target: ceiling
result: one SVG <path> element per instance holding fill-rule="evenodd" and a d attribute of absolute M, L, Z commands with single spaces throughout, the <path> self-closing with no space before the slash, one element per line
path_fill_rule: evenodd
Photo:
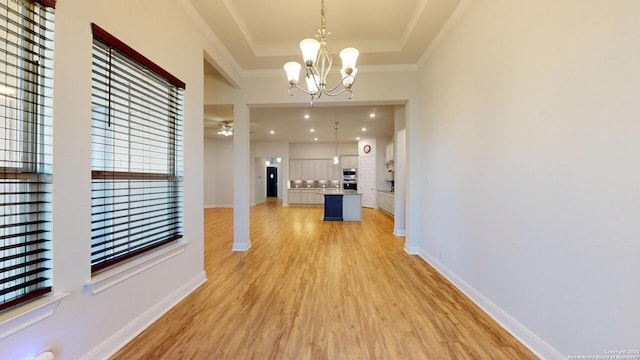
<path fill-rule="evenodd" d="M 317 104 L 312 107 L 292 107 L 288 108 L 276 107 L 256 108 L 250 109 L 250 121 L 251 141 L 284 141 L 292 143 L 332 143 L 336 141 L 335 128 L 338 121 L 338 142 L 356 142 L 358 137 L 367 138 L 392 135 L 394 131 L 394 106 L 385 105 L 381 106 L 319 106 Z M 207 105 L 204 110 L 204 120 L 205 138 L 225 138 L 221 135 L 217 135 L 219 122 L 232 121 L 233 115 L 233 108 L 225 106 L 215 106 Z"/>
<path fill-rule="evenodd" d="M 415 66 L 436 38 L 439 32 L 462 0 L 415 0 L 389 1 L 354 0 L 324 0 L 326 8 L 326 25 L 331 34 L 326 40 L 335 62 L 339 66 L 338 52 L 345 47 L 356 47 L 360 52 L 358 67 L 398 67 Z M 302 61 L 298 44 L 303 38 L 313 37 L 320 24 L 320 0 L 273 0 L 267 1 L 245 0 L 188 0 L 225 47 L 240 69 L 245 72 L 281 69 L 283 64 L 289 61 Z M 307 123 L 317 121 L 317 129 L 330 127 L 333 136 L 334 121 L 339 121 L 345 137 L 355 139 L 361 126 L 358 121 L 369 120 L 368 115 L 373 106 L 348 106 L 331 108 L 315 105 L 311 111 L 316 113 L 311 121 L 303 122 L 300 115 L 306 108 L 273 108 L 251 109 L 251 128 L 253 140 L 283 140 L 293 142 L 313 142 L 313 138 L 308 135 Z M 389 131 L 388 136 L 393 132 L 392 116 L 383 114 L 393 114 L 393 106 L 377 106 L 376 110 L 382 115 L 369 125 L 373 132 Z M 223 120 L 232 120 L 232 110 L 228 108 L 210 107 L 205 110 L 205 129 L 217 128 L 216 122 Z M 205 63 L 205 73 L 211 74 L 216 72 L 211 65 Z M 263 135 L 264 131 L 273 128 L 278 131 L 272 136 Z M 205 136 L 215 137 L 215 131 L 206 131 Z M 391 121 L 391 125 L 381 125 L 384 119 Z M 326 129 L 323 134 L 320 141 L 324 141 Z M 353 90 L 357 95 L 357 84 Z M 286 79 L 283 71 L 283 84 Z"/>

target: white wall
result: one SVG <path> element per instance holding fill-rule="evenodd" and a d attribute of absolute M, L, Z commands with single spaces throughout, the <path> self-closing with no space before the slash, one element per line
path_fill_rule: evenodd
<path fill-rule="evenodd" d="M 233 171 L 234 164 L 233 151 L 233 139 L 206 139 L 204 150 L 205 167 L 204 176 L 204 201 L 205 207 L 233 207 L 234 176 Z M 251 163 L 252 168 L 250 173 L 251 179 L 250 183 L 251 189 L 250 201 L 253 205 L 264 202 L 265 198 L 264 178 L 266 170 L 265 161 L 268 157 L 279 157 L 283 159 L 278 166 L 278 197 L 284 201 L 286 185 L 285 174 L 288 178 L 288 166 L 289 144 L 285 142 L 251 142 L 251 155 L 254 159 Z M 263 181 L 258 184 L 258 176 L 262 176 Z"/>
<path fill-rule="evenodd" d="M 376 137 L 375 140 L 376 146 L 378 151 L 376 151 L 376 173 L 376 183 L 375 190 L 391 190 L 391 183 L 385 180 L 386 166 L 385 162 L 386 152 L 386 146 L 392 141 L 392 137 Z M 377 192 L 376 195 L 377 198 Z"/>
<path fill-rule="evenodd" d="M 266 163 L 265 165 L 266 158 L 254 158 L 254 174 L 252 182 L 254 187 L 254 192 L 252 200 L 252 205 L 258 204 L 262 203 L 266 201 Z"/>
<path fill-rule="evenodd" d="M 145 2 L 122 0 L 102 1 L 63 0 L 57 3 L 55 34 L 53 245 L 54 259 L 54 292 L 70 294 L 62 300 L 52 316 L 0 340 L 0 359 L 28 359 L 49 346 L 55 352 L 57 360 L 75 360 L 83 358 L 105 358 L 151 321 L 205 280 L 203 269 L 203 146 L 202 127 L 203 99 L 203 48 L 206 44 L 178 4 L 173 1 L 159 1 L 150 6 Z M 91 74 L 92 22 L 96 23 L 182 80 L 186 82 L 184 109 L 184 240 L 188 242 L 183 252 L 95 295 L 91 295 L 85 284 L 91 277 L 90 265 L 91 179 Z M 13 312 L 3 313 L 4 317 L 23 311 L 22 307 Z"/>
<path fill-rule="evenodd" d="M 217 194 L 216 192 L 219 187 L 217 179 L 217 175 L 219 174 L 219 170 L 217 166 L 217 148 L 218 142 L 214 139 L 204 139 L 204 152 L 203 156 L 204 178 L 203 182 L 204 204 L 205 207 L 216 207 L 217 201 Z"/>
<path fill-rule="evenodd" d="M 289 143 L 285 142 L 271 141 L 255 141 L 251 143 L 253 155 L 255 157 L 270 158 L 281 158 L 281 163 L 270 165 L 278 168 L 278 185 L 277 190 L 279 199 L 283 200 L 283 204 L 287 204 L 288 197 L 286 193 L 287 186 L 286 182 L 288 178 L 289 160 Z M 266 167 L 264 164 L 265 158 L 262 163 L 265 168 L 265 175 L 266 173 Z M 256 198 L 252 203 L 259 203 Z M 266 195 L 266 183 L 265 185 L 265 197 Z M 254 177 L 254 181 L 258 179 Z"/>
<path fill-rule="evenodd" d="M 229 139 L 205 139 L 204 144 L 204 207 L 233 207 L 233 191 L 234 187 L 233 160 L 233 140 Z"/>
<path fill-rule="evenodd" d="M 474 1 L 420 71 L 421 115 L 424 125 L 420 132 L 426 146 L 420 162 L 424 176 L 417 179 L 425 190 L 406 196 L 418 196 L 423 205 L 420 252 L 480 300 L 545 357 L 576 355 L 605 355 L 606 350 L 624 349 L 637 350 L 640 344 L 640 288 L 638 278 L 640 271 L 640 166 L 640 123 L 638 119 L 640 112 L 640 26 L 640 2 L 633 0 L 606 1 L 595 0 L 533 1 Z"/>

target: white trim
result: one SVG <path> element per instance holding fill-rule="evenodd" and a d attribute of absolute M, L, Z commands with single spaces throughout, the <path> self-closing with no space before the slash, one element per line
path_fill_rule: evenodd
<path fill-rule="evenodd" d="M 437 259 L 422 249 L 420 249 L 419 256 L 428 263 L 447 279 L 458 289 L 477 305 L 501 326 L 541 359 L 550 359 L 565 360 L 566 357 L 498 306 L 458 276 Z"/>
<path fill-rule="evenodd" d="M 189 243 L 185 240 L 156 250 L 98 274 L 85 283 L 85 287 L 91 291 L 92 295 L 96 295 L 103 291 L 124 281 L 150 268 L 184 252 L 186 247 Z"/>
<path fill-rule="evenodd" d="M 358 73 L 383 73 L 406 72 L 416 72 L 420 69 L 417 64 L 390 64 L 388 65 L 368 65 L 358 66 Z M 241 74 L 246 77 L 267 77 L 282 76 L 283 72 L 282 67 L 277 69 L 244 70 Z M 338 73 L 340 67 L 332 68 L 331 74 Z"/>
<path fill-rule="evenodd" d="M 248 251 L 251 247 L 251 242 L 245 243 L 236 243 L 234 242 L 232 247 L 232 251 L 237 252 L 241 252 Z"/>
<path fill-rule="evenodd" d="M 242 88 L 241 78 L 242 68 L 231 54 L 217 35 L 213 31 L 189 0 L 178 0 L 178 2 L 183 8 L 188 16 L 198 28 L 216 51 L 216 55 L 221 55 L 215 59 L 215 67 L 221 74 L 234 88 Z M 221 58 L 227 63 L 220 63 Z"/>
<path fill-rule="evenodd" d="M 153 323 L 160 317 L 168 311 L 203 284 L 206 282 L 206 274 L 203 270 L 202 272 L 174 291 L 161 301 L 149 309 L 133 320 L 89 352 L 82 356 L 79 360 L 107 359 L 114 354 Z"/>
<path fill-rule="evenodd" d="M 205 205 L 205 208 L 233 208 L 233 204 L 215 204 L 213 205 Z"/>
<path fill-rule="evenodd" d="M 17 332 L 48 318 L 52 316 L 55 310 L 63 298 L 69 295 L 69 293 L 59 293 L 43 297 L 24 304 L 12 310 L 10 310 L 0 316 L 0 340 L 12 335 Z"/>
<path fill-rule="evenodd" d="M 405 246 L 404 248 L 405 252 L 411 255 L 420 255 L 420 248 L 417 246 L 411 246 L 407 243 L 405 241 Z"/>
<path fill-rule="evenodd" d="M 403 229 L 398 229 L 394 228 L 393 234 L 396 236 L 402 236 L 402 237 L 406 236 L 406 231 Z"/>
<path fill-rule="evenodd" d="M 416 65 L 423 66 L 426 62 L 435 51 L 440 44 L 449 33 L 455 24 L 464 14 L 468 8 L 472 1 L 473 0 L 461 0 L 461 1 L 451 15 L 447 20 L 443 26 L 439 31 L 429 46 L 422 55 L 418 61 Z"/>

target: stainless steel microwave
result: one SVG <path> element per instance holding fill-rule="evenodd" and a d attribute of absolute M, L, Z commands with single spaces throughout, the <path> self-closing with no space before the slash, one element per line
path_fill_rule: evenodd
<path fill-rule="evenodd" d="M 343 178 L 347 178 L 351 179 L 351 178 L 355 179 L 357 175 L 357 169 L 348 169 L 344 168 L 346 169 L 342 169 L 342 174 Z"/>

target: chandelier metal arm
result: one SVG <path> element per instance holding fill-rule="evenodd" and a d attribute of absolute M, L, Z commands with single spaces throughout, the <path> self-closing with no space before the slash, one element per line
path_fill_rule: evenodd
<path fill-rule="evenodd" d="M 347 75 L 341 79 L 330 89 L 329 90 L 325 90 L 324 92 L 331 96 L 334 96 L 346 91 L 348 91 L 352 93 L 351 88 L 351 87 L 355 82 L 355 77 L 352 75 Z M 354 80 L 349 84 L 350 85 L 344 87 L 340 92 L 334 93 L 334 91 L 341 85 L 345 86 L 344 85 L 345 80 L 350 78 Z"/>
<path fill-rule="evenodd" d="M 353 82 L 347 87 L 343 88 L 336 92 L 335 92 L 345 79 L 350 78 L 355 78 L 351 75 L 347 75 L 335 84 L 331 89 L 327 90 L 323 85 L 322 89 L 316 81 L 314 77 L 311 77 L 319 90 L 313 93 L 301 87 L 296 84 L 290 84 L 288 92 L 290 96 L 294 95 L 291 89 L 297 89 L 310 96 L 311 96 L 311 104 L 313 104 L 314 99 L 320 98 L 322 94 L 326 94 L 328 96 L 336 96 L 346 92 L 350 93 L 349 94 L 348 99 L 351 99 L 353 96 L 353 91 L 351 90 L 351 86 Z"/>

